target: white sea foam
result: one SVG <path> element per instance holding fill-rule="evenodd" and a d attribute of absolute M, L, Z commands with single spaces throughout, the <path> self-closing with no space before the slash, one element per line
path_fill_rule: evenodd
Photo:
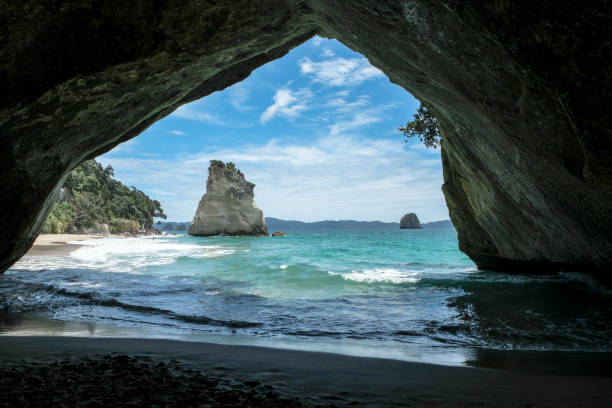
<path fill-rule="evenodd" d="M 359 282 L 372 283 L 379 282 L 402 283 L 416 283 L 421 279 L 414 276 L 420 275 L 418 271 L 402 270 L 391 268 L 376 268 L 374 269 L 365 269 L 362 271 L 356 271 L 354 270 L 349 273 L 345 273 L 327 272 L 332 275 L 341 275 L 343 279 Z"/>
<path fill-rule="evenodd" d="M 98 282 L 80 281 L 78 282 L 63 282 L 63 285 L 67 286 L 78 287 L 86 288 L 90 289 L 95 288 L 99 288 L 103 286 L 102 283 Z"/>
<path fill-rule="evenodd" d="M 212 258 L 231 254 L 236 251 L 225 246 L 213 245 L 197 245 L 178 242 L 172 237 L 166 237 L 154 239 L 150 237 L 139 237 L 137 238 L 104 238 L 70 242 L 81 246 L 68 257 L 58 256 L 41 256 L 25 257 L 14 266 L 15 269 L 37 270 L 41 269 L 86 268 L 100 269 L 110 272 L 127 272 L 138 273 L 140 268 L 151 266 L 167 265 L 177 261 L 180 257 L 203 258 Z"/>

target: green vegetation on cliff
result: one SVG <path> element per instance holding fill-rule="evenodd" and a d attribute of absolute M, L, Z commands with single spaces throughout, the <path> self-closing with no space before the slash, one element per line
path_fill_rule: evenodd
<path fill-rule="evenodd" d="M 159 201 L 150 199 L 145 193 L 134 187 L 129 187 L 113 178 L 114 172 L 111 166 L 105 168 L 93 159 L 84 162 L 70 172 L 63 187 L 71 192 L 71 198 L 56 202 L 53 206 L 43 228 L 43 233 L 54 233 L 73 232 L 86 228 L 90 228 L 97 222 L 109 225 L 112 232 L 137 232 L 143 228 L 148 229 L 152 228 L 154 217 L 166 218 Z"/>
<path fill-rule="evenodd" d="M 210 165 L 213 166 L 217 166 L 223 168 L 227 168 L 232 171 L 234 171 L 240 175 L 244 176 L 244 175 L 235 165 L 235 163 L 231 162 L 224 163 L 223 161 L 217 160 L 210 160 Z"/>

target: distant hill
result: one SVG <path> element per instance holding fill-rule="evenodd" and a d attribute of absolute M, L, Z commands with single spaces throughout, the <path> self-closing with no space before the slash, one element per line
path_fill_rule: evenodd
<path fill-rule="evenodd" d="M 269 231 L 298 230 L 333 229 L 391 229 L 399 229 L 399 223 L 395 222 L 389 223 L 378 221 L 332 220 L 312 222 L 290 221 L 270 217 L 266 217 L 266 221 Z M 421 224 L 423 228 L 454 228 L 450 220 L 443 220 L 434 222 Z"/>
<path fill-rule="evenodd" d="M 399 222 L 387 223 L 379 221 L 332 220 L 319 221 L 315 222 L 306 222 L 290 220 L 284 220 L 271 217 L 266 217 L 267 228 L 270 232 L 296 230 L 351 230 L 384 229 L 399 229 Z M 162 231 L 186 231 L 191 222 L 157 222 L 154 227 Z M 420 224 L 425 229 L 431 229 L 454 228 L 450 220 L 444 220 Z"/>
<path fill-rule="evenodd" d="M 161 231 L 171 232 L 175 232 L 186 231 L 191 223 L 192 222 L 165 222 L 159 221 L 154 224 L 155 228 Z"/>
<path fill-rule="evenodd" d="M 280 230 L 303 230 L 326 229 L 370 229 L 393 228 L 399 229 L 399 223 L 386 223 L 378 221 L 365 221 L 343 220 L 334 221 L 329 220 L 313 222 L 289 221 L 270 217 L 266 217 L 266 221 L 269 231 Z"/>
<path fill-rule="evenodd" d="M 423 228 L 450 228 L 454 229 L 454 225 L 452 224 L 451 220 L 440 220 L 442 221 L 437 221 L 426 223 L 421 224 Z"/>

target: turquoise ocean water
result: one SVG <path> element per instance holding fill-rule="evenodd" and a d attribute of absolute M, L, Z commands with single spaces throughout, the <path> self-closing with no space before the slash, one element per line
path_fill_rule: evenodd
<path fill-rule="evenodd" d="M 69 257 L 54 256 L 26 257 L 0 277 L 0 311 L 36 313 L 56 321 L 86 323 L 94 335 L 96 325 L 140 330 L 139 335 L 317 350 L 405 359 L 452 360 L 454 351 L 472 347 L 495 349 L 612 351 L 612 292 L 587 276 L 573 272 L 529 277 L 476 270 L 475 266 L 459 249 L 454 229 L 289 231 L 286 237 L 203 237 L 177 236 L 89 240 Z"/>

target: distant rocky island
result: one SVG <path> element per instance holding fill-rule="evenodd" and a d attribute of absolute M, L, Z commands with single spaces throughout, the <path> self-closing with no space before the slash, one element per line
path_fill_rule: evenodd
<path fill-rule="evenodd" d="M 418 218 L 416 214 L 414 213 L 407 213 L 401 218 L 400 223 L 400 229 L 421 229 L 422 227 Z"/>
<path fill-rule="evenodd" d="M 194 217 L 188 229 L 188 234 L 198 236 L 225 235 L 269 235 L 262 211 L 256 206 L 254 199 L 254 184 L 246 180 L 243 173 L 231 162 L 225 163 L 218 160 L 211 160 L 205 193 L 200 201 Z"/>
<path fill-rule="evenodd" d="M 329 220 L 313 222 L 306 222 L 290 220 L 286 220 L 270 217 L 264 217 L 269 231 L 313 230 L 351 230 L 384 229 L 398 229 L 400 224 L 396 222 L 389 223 L 378 221 L 333 220 Z M 160 222 L 155 223 L 156 228 L 162 231 L 171 232 L 178 232 L 185 231 L 189 228 L 190 222 Z M 449 220 L 443 220 L 420 224 L 423 229 L 453 229 L 453 223 Z"/>

